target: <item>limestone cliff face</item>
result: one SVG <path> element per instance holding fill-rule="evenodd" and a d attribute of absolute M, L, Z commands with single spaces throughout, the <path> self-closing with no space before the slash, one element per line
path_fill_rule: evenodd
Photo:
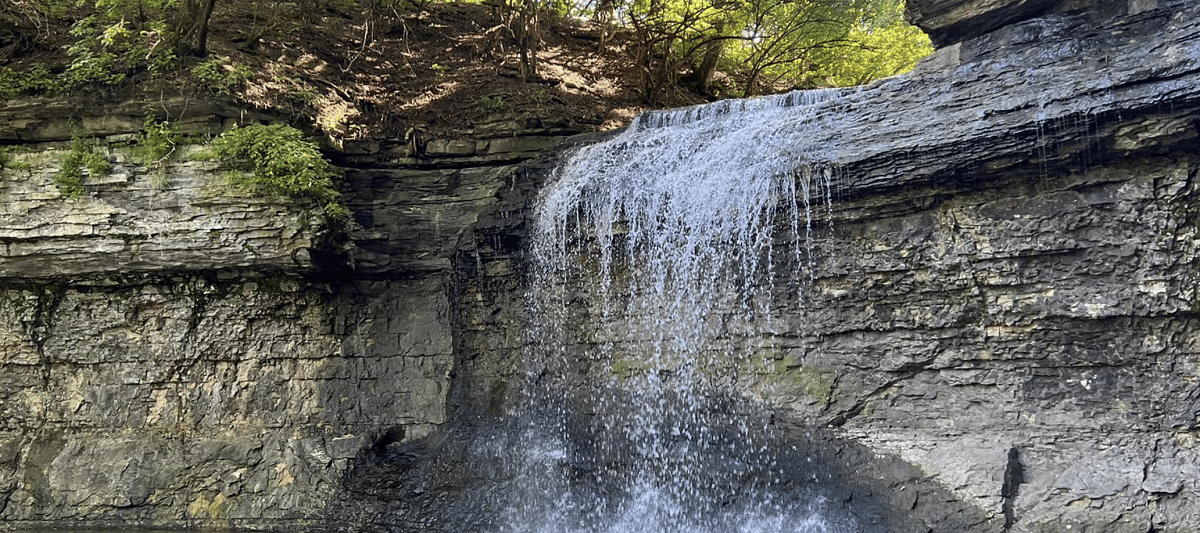
<path fill-rule="evenodd" d="M 866 446 L 876 459 L 842 466 L 882 481 L 925 526 L 906 524 L 895 531 L 1193 531 L 1200 520 L 1199 385 L 1196 349 L 1197 177 L 1200 171 L 1200 8 L 1194 2 L 1117 3 L 1030 19 L 944 48 L 911 75 L 885 81 L 828 104 L 828 112 L 815 114 L 814 163 L 836 169 L 828 205 L 820 202 L 802 251 L 778 250 L 772 335 L 747 339 L 733 323 L 727 341 L 757 352 L 764 366 L 736 369 L 744 396 L 779 408 L 782 415 L 846 440 L 835 446 Z M 516 248 L 485 248 L 461 267 L 482 277 L 469 283 L 465 307 L 464 340 L 488 348 L 489 360 L 469 366 L 481 411 L 509 400 L 500 391 L 518 376 L 504 370 L 519 356 L 504 332 L 512 320 L 498 301 L 519 301 L 521 294 L 504 273 L 522 264 Z M 626 332 L 607 328 L 591 287 L 580 286 L 570 301 L 578 303 L 569 337 L 580 338 L 580 349 L 566 349 L 579 398 L 587 398 L 598 385 L 621 377 L 611 360 L 594 360 L 582 346 L 609 342 L 618 356 L 637 349 Z M 510 214 L 481 222 L 484 235 L 521 235 L 520 218 Z M 928 478 L 978 513 L 943 507 L 942 495 L 919 485 Z M 887 466 L 885 458 L 900 458 L 920 470 L 906 473 Z"/>
<path fill-rule="evenodd" d="M 578 129 L 542 120 L 497 121 L 453 138 L 382 141 L 334 149 L 353 218 L 344 228 L 330 227 L 310 208 L 277 199 L 247 198 L 223 188 L 218 164 L 185 149 L 162 173 L 139 162 L 127 145 L 142 122 L 141 102 L 30 101 L 0 108 L 0 139 L 21 146 L 0 178 L 0 525 L 46 522 L 262 527 L 310 524 L 419 531 L 484 529 L 492 517 L 458 501 L 488 502 L 497 474 L 475 437 L 513 405 L 526 338 L 527 222 L 537 190 L 551 177 L 557 155 L 517 166 Z M 776 268 L 810 281 L 776 294 L 780 332 L 752 343 L 770 365 L 742 374 L 744 396 L 774 408 L 820 444 L 857 497 L 872 492 L 897 515 L 895 531 L 1151 531 L 1192 531 L 1199 522 L 1200 401 L 1196 306 L 1200 133 L 1200 8 L 1190 1 L 1074 2 L 913 2 L 909 5 L 950 43 L 911 75 L 883 81 L 829 105 L 825 160 L 839 175 L 829 209 L 805 244 L 813 261 Z M 86 181 L 82 198 L 65 200 L 52 179 L 77 123 L 98 136 L 115 173 Z M 216 131 L 245 114 L 218 102 L 166 102 L 193 132 Z M 612 378 L 612 366 L 574 360 L 580 392 Z M 583 320 L 579 334 L 612 335 Z M 1005 25 L 985 23 L 1001 5 Z"/>
<path fill-rule="evenodd" d="M 17 143 L 0 177 L 0 525 L 54 523 L 261 527 L 323 522 L 330 497 L 341 487 L 345 471 L 362 452 L 380 442 L 403 442 L 424 437 L 446 422 L 455 355 L 448 288 L 450 255 L 479 210 L 492 205 L 510 167 L 577 129 L 530 119 L 498 120 L 455 138 L 359 145 L 336 154 L 354 221 L 330 228 L 318 210 L 282 199 L 248 197 L 225 186 L 219 163 L 204 156 L 202 148 L 183 146 L 164 169 L 141 162 L 133 145 L 141 120 L 140 101 L 118 101 L 99 108 L 86 101 L 14 101 L 1 110 L 4 138 Z M 53 180 L 79 124 L 98 140 L 96 149 L 114 165 L 110 176 L 87 176 L 82 197 L 66 199 Z M 163 101 L 186 131 L 212 134 L 246 114 L 219 102 Z"/>

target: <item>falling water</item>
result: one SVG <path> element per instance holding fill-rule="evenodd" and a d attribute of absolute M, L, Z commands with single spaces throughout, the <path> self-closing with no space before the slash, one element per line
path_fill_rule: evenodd
<path fill-rule="evenodd" d="M 770 413 L 748 411 L 735 387 L 773 331 L 772 301 L 777 292 L 799 293 L 814 264 L 810 243 L 836 186 L 836 162 L 828 160 L 827 147 L 806 142 L 811 133 L 837 127 L 842 91 L 810 91 L 753 100 L 733 101 L 642 115 L 621 135 L 577 151 L 540 198 L 533 235 L 534 278 L 528 299 L 533 323 L 519 446 L 525 457 L 521 483 L 504 521 L 508 531 L 714 532 L 841 531 L 851 519 L 829 510 L 819 490 L 796 489 L 794 469 L 783 469 L 769 439 Z M 775 272 L 778 264 L 792 265 L 793 272 Z"/>

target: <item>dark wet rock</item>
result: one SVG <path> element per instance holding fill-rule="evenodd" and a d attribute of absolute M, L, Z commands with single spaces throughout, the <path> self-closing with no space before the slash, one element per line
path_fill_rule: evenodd
<path fill-rule="evenodd" d="M 834 169 L 829 204 L 820 207 L 802 254 L 780 251 L 773 285 L 776 335 L 733 341 L 776 363 L 767 370 L 737 369 L 747 396 L 766 398 L 781 418 L 832 432 L 872 451 L 861 475 L 889 457 L 915 466 L 908 480 L 932 480 L 974 510 L 965 512 L 917 498 L 915 511 L 934 531 L 1066 531 L 1187 531 L 1200 521 L 1200 488 L 1191 474 L 1200 422 L 1194 341 L 1196 301 L 1196 176 L 1200 174 L 1200 38 L 1200 7 L 1192 2 L 1158 2 L 1156 8 L 1133 12 L 1102 9 L 1056 14 L 1009 26 L 939 52 L 913 75 L 885 81 L 826 104 L 812 126 L 815 165 Z M 532 167 L 494 214 L 480 218 L 475 246 L 460 255 L 462 342 L 480 349 L 458 366 L 473 388 L 463 400 L 476 412 L 501 411 L 514 403 L 521 340 L 507 334 L 520 315 L 507 311 L 523 299 L 523 286 L 510 276 L 524 267 L 519 243 L 529 222 L 525 180 L 547 179 Z M 629 341 L 594 318 L 603 313 L 586 287 L 576 287 L 569 322 L 581 346 L 565 350 L 563 367 L 579 374 L 567 380 L 582 399 L 615 375 L 610 362 L 590 360 L 583 346 Z"/>
<path fill-rule="evenodd" d="M 980 33 L 986 13 L 942 38 L 948 45 L 909 76 L 889 79 L 827 105 L 823 165 L 837 172 L 827 216 L 808 239 L 812 264 L 779 263 L 776 299 L 780 334 L 754 341 L 772 371 L 743 372 L 740 387 L 818 455 L 832 494 L 858 501 L 867 526 L 895 531 L 1065 531 L 1190 531 L 1199 521 L 1200 410 L 1196 334 L 1200 151 L 1200 5 L 1162 0 L 1072 11 L 1083 4 L 1000 2 L 1024 14 L 1067 10 Z M 324 225 L 310 207 L 212 192 L 216 169 L 198 158 L 172 167 L 164 184 L 129 157 L 123 144 L 144 118 L 139 103 L 89 116 L 118 172 L 90 184 L 83 199 L 64 201 L 51 181 L 69 120 L 87 112 L 79 103 L 39 101 L 0 109 L 0 136 L 25 148 L 0 186 L 0 518 L 7 524 L 108 524 L 463 531 L 490 527 L 511 474 L 505 467 L 503 414 L 515 404 L 525 338 L 528 213 L 563 151 L 517 166 L 573 130 L 570 124 L 513 118 L 442 139 L 400 139 L 347 146 L 333 155 L 344 172 L 353 222 L 341 230 Z M 576 403 L 613 373 L 573 349 L 568 354 Z M 215 105 L 196 108 L 196 129 L 220 128 L 232 112 Z M 597 315 L 582 302 L 576 327 L 592 343 L 611 335 L 586 318 Z M 944 4 L 912 2 L 931 19 Z M 589 424 L 580 420 L 576 434 L 586 444 Z"/>

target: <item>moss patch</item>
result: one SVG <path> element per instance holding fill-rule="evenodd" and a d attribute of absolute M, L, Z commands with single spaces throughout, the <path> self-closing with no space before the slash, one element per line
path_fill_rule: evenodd
<path fill-rule="evenodd" d="M 62 162 L 60 170 L 54 179 L 65 197 L 74 198 L 83 194 L 84 169 L 89 176 L 104 176 L 111 172 L 112 166 L 105 157 L 97 152 L 81 138 L 74 137 L 71 148 Z"/>

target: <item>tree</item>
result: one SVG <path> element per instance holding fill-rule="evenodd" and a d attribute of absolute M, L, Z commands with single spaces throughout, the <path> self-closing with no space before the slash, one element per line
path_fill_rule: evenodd
<path fill-rule="evenodd" d="M 167 14 L 173 7 L 173 0 L 96 0 L 90 3 L 91 13 L 74 23 L 70 32 L 77 40 L 67 48 L 73 59 L 65 74 L 64 82 L 69 88 L 92 84 L 117 84 L 133 72 L 143 70 L 161 73 L 176 63 L 175 40 L 167 22 Z"/>
<path fill-rule="evenodd" d="M 736 76 L 740 95 L 747 96 L 772 91 L 779 84 L 802 87 L 835 84 L 864 83 L 911 67 L 915 60 L 932 50 L 922 32 L 902 22 L 902 0 L 634 0 L 619 10 L 635 34 L 634 61 L 642 73 L 642 89 L 647 102 L 656 103 L 681 82 L 703 93 L 711 93 L 714 74 L 719 70 Z M 827 72 L 826 62 L 850 61 L 859 66 L 853 71 Z"/>
<path fill-rule="evenodd" d="M 181 0 L 179 10 L 175 17 L 175 23 L 173 29 L 177 52 L 180 56 L 187 55 L 203 56 L 207 55 L 207 40 L 209 23 L 215 4 L 215 0 Z"/>
<path fill-rule="evenodd" d="M 644 98 L 652 104 L 660 103 L 669 91 L 677 87 L 685 74 L 693 73 L 692 78 L 705 86 L 711 78 L 725 41 L 738 38 L 732 31 L 737 25 L 727 22 L 738 18 L 741 0 L 635 0 L 625 11 L 625 21 L 634 29 L 635 43 L 633 51 L 635 64 L 641 73 L 641 85 Z M 697 57 L 712 59 L 706 73 L 703 60 L 696 66 Z"/>
<path fill-rule="evenodd" d="M 815 50 L 811 57 L 813 63 L 812 76 L 823 85 L 841 86 L 858 85 L 912 69 L 916 62 L 933 51 L 929 38 L 919 29 L 904 20 L 902 3 L 894 3 L 874 13 L 874 18 L 854 26 L 842 45 Z"/>

